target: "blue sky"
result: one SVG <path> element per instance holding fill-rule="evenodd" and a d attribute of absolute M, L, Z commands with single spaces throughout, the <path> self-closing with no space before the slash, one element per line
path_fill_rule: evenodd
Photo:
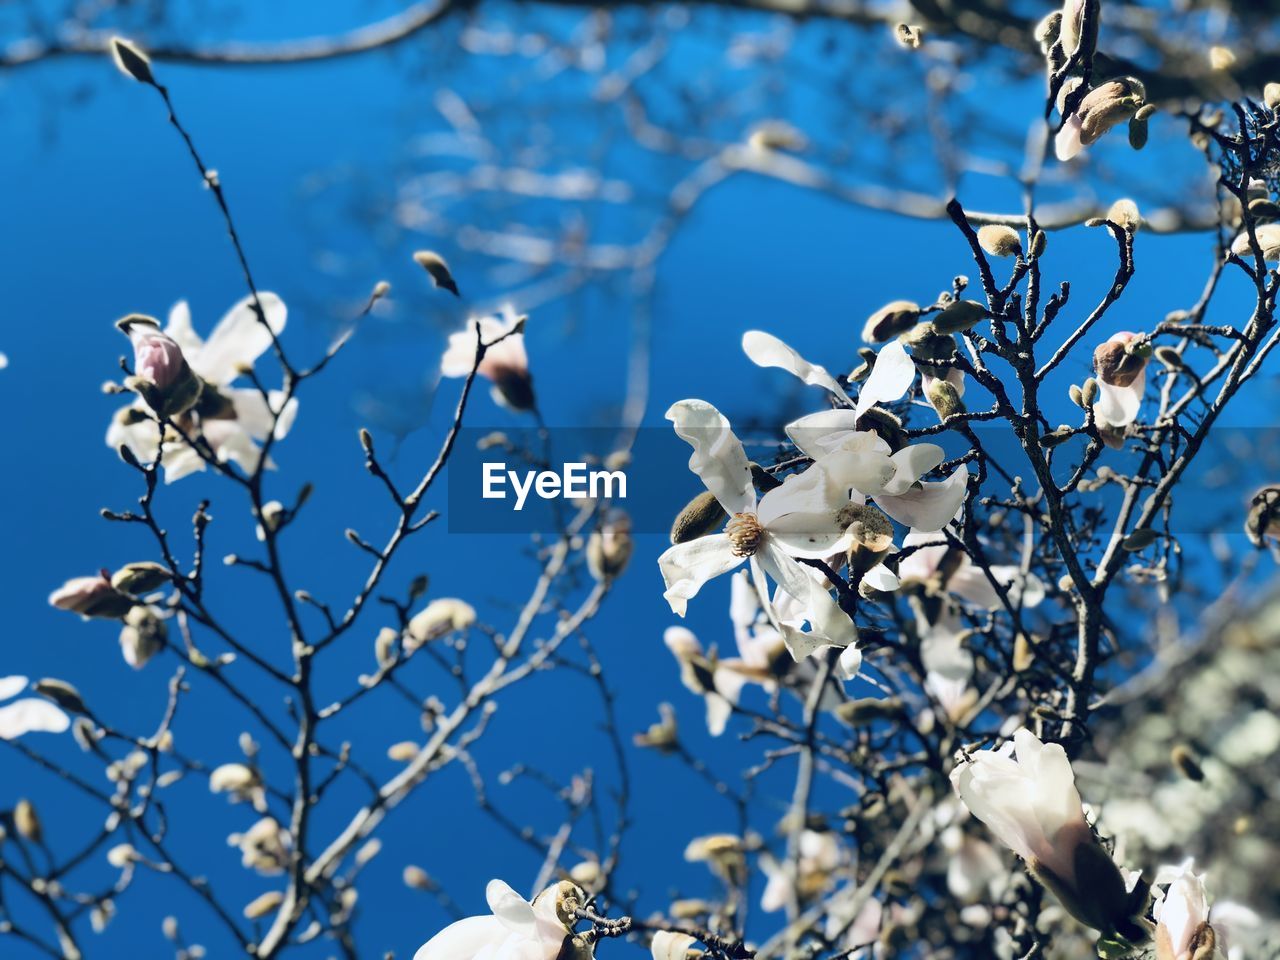
<path fill-rule="evenodd" d="M 126 345 L 111 323 L 128 311 L 163 315 L 178 298 L 189 300 L 202 333 L 245 291 L 215 208 L 194 173 L 156 98 L 99 62 L 50 63 L 0 81 L 6 149 L 0 153 L 7 228 L 0 235 L 6 303 L 0 343 L 11 365 L 0 377 L 0 404 L 9 411 L 7 469 L 0 473 L 6 535 L 0 543 L 6 613 L 2 672 L 66 678 L 118 726 L 145 732 L 157 722 L 172 659 L 135 673 L 122 662 L 110 625 L 82 624 L 47 607 L 45 597 L 65 578 L 150 557 L 140 533 L 101 520 L 100 507 L 126 508 L 140 491 L 102 438 L 116 402 L 99 391 Z M 279 450 L 269 492 L 287 502 L 304 480 L 316 483 L 316 494 L 284 548 L 298 585 L 340 604 L 363 578 L 364 558 L 341 538 L 345 527 L 380 536 L 392 520 L 377 485 L 363 470 L 357 436 L 370 395 L 429 421 L 400 448 L 393 469 L 406 480 L 424 469 L 452 407 L 455 385 L 446 384 L 428 409 L 443 335 L 465 317 L 466 304 L 430 292 L 408 256 L 419 243 L 407 235 L 376 269 L 342 287 L 320 269 L 306 185 L 316 172 L 348 167 L 393 184 L 410 100 L 423 94 L 394 60 L 375 56 L 297 68 L 231 70 L 162 67 L 182 116 L 223 181 L 258 280 L 292 306 L 286 340 L 295 356 L 317 356 L 331 335 L 331 317 L 317 301 L 357 303 L 377 279 L 392 281 L 395 311 L 372 319 L 329 374 L 304 393 L 297 428 Z M 966 263 L 963 241 L 949 224 L 913 222 L 859 210 L 778 184 L 743 178 L 717 191 L 699 206 L 659 266 L 647 423 L 658 424 L 671 401 L 698 395 L 734 414 L 772 419 L 770 399 L 804 402 L 784 375 L 749 366 L 737 345 L 743 330 L 759 327 L 781 335 L 808 357 L 837 367 L 853 354 L 864 317 L 890 298 L 932 299 Z M 538 863 L 475 810 L 463 772 L 451 769 L 397 812 L 364 887 L 362 931 L 369 945 L 407 956 L 444 921 L 436 907 L 398 882 L 403 865 L 416 862 L 441 879 L 464 908 L 481 908 L 483 883 L 493 874 L 527 887 Z M 750 754 L 729 735 L 711 745 L 701 731 L 701 705 L 685 694 L 660 636 L 671 618 L 654 561 L 666 538 L 645 535 L 628 574 L 590 630 L 608 670 L 620 678 L 619 708 L 625 736 L 654 721 L 659 700 L 675 702 L 690 740 L 728 777 Z M 661 756 L 634 753 L 633 836 L 624 856 L 624 882 L 651 908 L 676 887 L 695 895 L 711 881 L 679 858 L 690 836 L 733 827 L 730 808 Z M 594 426 L 620 403 L 627 318 L 604 294 L 571 327 L 560 307 L 534 314 L 528 328 L 529 353 L 549 423 Z M 520 759 L 564 775 L 589 763 L 610 777 L 591 686 L 570 678 L 545 678 L 507 698 L 478 756 L 495 770 Z M 393 585 L 427 571 L 433 596 L 464 595 L 497 623 L 521 599 L 522 577 L 497 574 L 492 558 L 522 548 L 523 538 L 446 535 L 442 529 L 424 535 L 400 558 Z M 1146 328 L 1199 294 L 1207 240 L 1139 238 L 1139 274 L 1111 329 Z M 178 848 L 238 904 L 274 884 L 243 872 L 223 837 L 248 825 L 246 809 L 209 801 L 203 784 L 194 779 L 174 789 L 173 804 L 200 810 L 200 827 L 177 838 Z M 120 915 L 102 937 L 103 955 L 161 955 L 160 917 L 172 911 L 188 922 L 191 939 L 223 947 L 195 900 L 145 875 L 119 902 Z M 0 807 L 28 795 L 43 811 L 54 850 L 70 851 L 99 814 L 8 753 L 0 753 Z M 253 548 L 248 512 L 233 492 L 199 477 L 163 490 L 161 508 L 172 530 L 184 530 L 199 498 L 213 497 L 213 556 Z M 288 641 L 268 596 L 249 572 L 216 569 L 210 599 L 263 648 L 284 657 Z M 195 754 L 232 761 L 242 724 L 215 691 L 200 686 L 179 718 L 178 736 Z M 284 4 L 241 24 L 247 35 L 269 37 L 361 20 L 387 4 Z M 384 745 L 415 735 L 415 717 L 398 702 L 385 701 L 354 716 L 359 735 Z M 698 597 L 687 622 L 706 641 L 729 645 L 726 582 Z M 333 688 L 371 666 L 376 612 L 334 653 Z M 1113 246 L 1102 232 L 1077 231 L 1051 240 L 1051 263 L 1067 271 Z M 556 826 L 546 800 L 523 790 L 512 813 L 546 830 Z M 471 425 L 498 428 L 518 422 L 480 396 Z M 1099 295 L 1111 278 L 1108 268 L 1073 280 L 1079 304 Z M 980 207 L 1008 201 L 1008 187 L 978 181 L 966 201 Z M 1063 415 L 1066 385 L 1087 375 L 1083 359 L 1063 368 Z M 464 260 L 454 262 L 463 289 L 478 285 Z M 369 765 L 387 775 L 395 767 L 374 750 Z M 75 762 L 70 738 L 49 750 Z M 341 226 L 359 246 L 364 224 Z M 1255 414 L 1232 422 L 1253 427 L 1268 419 Z M 672 481 L 698 491 L 691 475 Z M 6 943 L 5 956 L 29 956 Z"/>

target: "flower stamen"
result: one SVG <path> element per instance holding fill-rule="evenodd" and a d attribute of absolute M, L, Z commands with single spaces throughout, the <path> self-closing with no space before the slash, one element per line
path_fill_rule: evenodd
<path fill-rule="evenodd" d="M 763 528 L 755 514 L 751 513 L 736 513 L 724 528 L 731 542 L 733 555 L 740 557 L 748 557 L 753 555 L 759 550 L 763 536 Z"/>

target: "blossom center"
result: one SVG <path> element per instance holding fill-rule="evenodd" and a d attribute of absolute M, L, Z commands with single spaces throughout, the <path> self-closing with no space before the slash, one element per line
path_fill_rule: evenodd
<path fill-rule="evenodd" d="M 725 531 L 731 542 L 733 555 L 740 557 L 748 557 L 754 555 L 759 549 L 764 531 L 756 515 L 752 513 L 735 513 L 726 526 Z"/>

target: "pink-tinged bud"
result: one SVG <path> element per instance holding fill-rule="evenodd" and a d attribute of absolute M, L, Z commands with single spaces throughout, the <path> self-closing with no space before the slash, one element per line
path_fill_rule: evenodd
<path fill-rule="evenodd" d="M 534 409 L 536 402 L 523 335 L 524 318 L 507 309 L 501 315 L 469 321 L 467 330 L 451 335 L 441 365 L 442 375 L 448 377 L 466 377 L 475 363 L 477 325 L 481 342 L 488 345 L 483 358 L 476 368 L 477 374 L 491 381 L 495 401 L 514 410 L 525 411 Z"/>
<path fill-rule="evenodd" d="M 97 576 L 73 578 L 49 595 L 49 603 L 56 608 L 77 613 L 86 618 L 91 617 L 118 619 L 126 615 L 134 604 L 133 599 L 112 586 L 105 570 Z"/>
<path fill-rule="evenodd" d="M 155 319 L 140 315 L 130 315 L 117 322 L 117 327 L 129 337 L 134 349 L 134 374 L 140 381 L 138 388 L 144 399 L 158 414 L 171 417 L 179 415 L 190 409 L 199 398 L 203 386 L 190 368 L 177 342 L 161 331 Z"/>

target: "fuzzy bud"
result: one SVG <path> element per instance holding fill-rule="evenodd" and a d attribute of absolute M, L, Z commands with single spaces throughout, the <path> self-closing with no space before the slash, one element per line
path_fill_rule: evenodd
<path fill-rule="evenodd" d="M 42 823 L 33 804 L 24 798 L 18 800 L 12 812 L 14 826 L 20 836 L 39 844 L 43 839 L 43 828 Z"/>
<path fill-rule="evenodd" d="M 977 302 L 972 300 L 955 300 L 946 306 L 932 322 L 933 329 L 942 334 L 954 334 L 973 329 L 987 314 L 987 309 Z"/>
<path fill-rule="evenodd" d="M 950 417 L 965 412 L 965 407 L 957 389 L 950 381 L 943 379 L 934 379 L 929 385 L 927 392 L 927 398 L 938 414 L 941 420 L 945 421 Z"/>
<path fill-rule="evenodd" d="M 597 581 L 611 581 L 621 575 L 625 570 L 634 548 L 629 517 L 618 512 L 591 534 L 587 544 L 586 555 L 588 570 Z"/>
<path fill-rule="evenodd" d="M 900 300 L 891 302 L 878 310 L 869 317 L 863 329 L 862 338 L 866 343 L 884 343 L 906 332 L 916 325 L 920 316 L 920 307 L 914 302 Z"/>
<path fill-rule="evenodd" d="M 1006 225 L 990 224 L 981 227 L 977 232 L 978 241 L 983 250 L 992 256 L 1008 257 L 1022 254 L 1021 239 L 1017 231 Z"/>
<path fill-rule="evenodd" d="M 714 496 L 708 491 L 704 491 L 692 499 L 680 512 L 674 520 L 670 534 L 670 541 L 673 545 L 683 543 L 713 533 L 727 522 L 728 516 Z"/>
<path fill-rule="evenodd" d="M 116 35 L 109 42 L 110 51 L 116 66 L 124 74 L 139 82 L 155 86 L 155 81 L 149 57 L 131 41 Z"/>
<path fill-rule="evenodd" d="M 119 591 L 133 595 L 145 594 L 158 589 L 170 581 L 171 577 L 168 569 L 161 564 L 149 561 L 129 563 L 115 572 L 111 578 L 111 584 Z"/>
<path fill-rule="evenodd" d="M 421 250 L 413 253 L 413 258 L 418 265 L 423 268 L 431 279 L 434 287 L 446 290 L 456 296 L 460 297 L 460 293 L 449 267 L 443 257 L 433 251 Z"/>

